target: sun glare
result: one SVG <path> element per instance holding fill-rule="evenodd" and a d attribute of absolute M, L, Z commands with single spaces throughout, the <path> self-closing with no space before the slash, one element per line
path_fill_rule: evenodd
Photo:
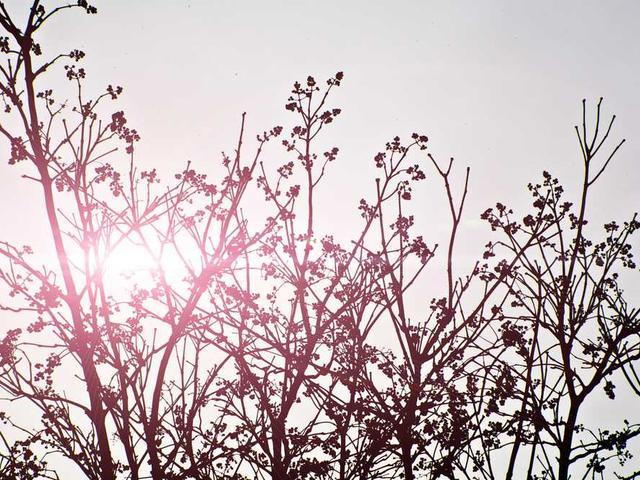
<path fill-rule="evenodd" d="M 181 258 L 173 251 L 165 250 L 160 254 L 150 252 L 143 247 L 130 242 L 119 244 L 105 259 L 103 269 L 103 281 L 113 289 L 121 288 L 127 290 L 138 284 L 145 284 L 151 279 L 160 275 L 170 284 L 174 286 L 178 285 L 185 276 L 186 268 Z"/>

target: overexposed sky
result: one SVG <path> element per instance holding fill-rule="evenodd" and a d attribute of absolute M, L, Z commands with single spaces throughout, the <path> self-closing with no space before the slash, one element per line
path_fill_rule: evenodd
<path fill-rule="evenodd" d="M 347 78 L 333 101 L 343 108 L 343 115 L 326 136 L 343 151 L 329 179 L 347 202 L 355 202 L 364 192 L 352 179 L 373 175 L 371 158 L 389 137 L 420 131 L 430 135 L 432 150 L 444 159 L 454 155 L 460 167 L 471 166 L 471 200 L 478 211 L 497 200 L 524 195 L 523 186 L 546 167 L 570 184 L 581 164 L 572 127 L 579 119 L 581 98 L 594 102 L 605 96 L 605 111 L 618 114 L 617 135 L 628 139 L 609 175 L 602 181 L 602 190 L 615 189 L 615 197 L 603 196 L 603 201 L 639 206 L 637 163 L 640 141 L 640 4 L 633 1 L 514 2 L 348 1 L 95 0 L 99 15 L 63 14 L 46 28 L 42 41 L 46 55 L 79 47 L 87 52 L 88 85 L 99 92 L 109 82 L 126 87 L 121 106 L 142 135 L 140 161 L 177 171 L 188 158 L 202 168 L 211 168 L 220 150 L 233 148 L 241 111 L 247 111 L 249 132 L 292 121 L 283 108 L 291 83 L 311 73 L 322 79 L 341 69 Z M 6 175 L 17 176 L 0 161 L 6 194 L 14 195 Z M 25 10 L 25 0 L 9 0 L 9 8 Z"/>
<path fill-rule="evenodd" d="M 332 163 L 320 192 L 324 207 L 317 211 L 319 236 L 332 232 L 343 238 L 359 228 L 357 202 L 373 193 L 373 157 L 395 134 L 406 138 L 415 131 L 429 135 L 431 151 L 444 163 L 452 155 L 456 160 L 457 181 L 461 184 L 465 166 L 471 167 L 470 191 L 457 253 L 462 263 L 477 258 L 490 233 L 478 215 L 498 200 L 521 211 L 530 204 L 526 183 L 539 180 L 543 168 L 560 177 L 571 195 L 580 185 L 582 162 L 573 126 L 581 120 L 581 100 L 586 97 L 592 113 L 600 96 L 605 97 L 604 115 L 618 114 L 611 142 L 624 137 L 628 140 L 594 190 L 589 210 L 594 227 L 612 219 L 623 220 L 640 209 L 640 14 L 640 3 L 633 1 L 578 1 L 556 2 L 495 1 L 358 1 L 94 0 L 99 15 L 85 15 L 75 8 L 56 17 L 42 32 L 41 43 L 46 57 L 78 47 L 86 52 L 86 94 L 100 94 L 108 84 L 125 86 L 125 95 L 109 108 L 124 109 L 131 125 L 142 133 L 136 159 L 144 169 L 155 167 L 167 178 L 190 162 L 198 169 L 216 176 L 221 150 L 232 151 L 236 143 L 241 113 L 247 111 L 247 139 L 275 125 L 291 125 L 296 118 L 283 108 L 293 82 L 311 74 L 322 80 L 342 69 L 346 75 L 342 86 L 333 94 L 333 104 L 344 112 L 324 133 L 323 141 L 342 150 L 336 162 Z M 37 185 L 19 177 L 30 170 L 26 163 L 12 167 L 0 160 L 1 238 L 39 246 L 50 235 L 41 207 L 41 193 Z M 415 194 L 416 224 L 429 243 L 439 242 L 450 225 L 440 181 L 426 162 L 427 180 Z M 39 88 L 54 88 L 59 101 L 70 87 L 61 65 L 44 78 Z M 269 144 L 263 159 L 280 163 L 285 152 L 276 144 Z M 27 0 L 8 0 L 9 11 L 27 13 Z M 640 295 L 640 284 L 626 287 Z M 6 158 L 10 151 L 0 142 Z"/>
<path fill-rule="evenodd" d="M 250 135 L 294 120 L 283 108 L 292 83 L 311 74 L 322 80 L 342 69 L 346 78 L 332 101 L 344 112 L 325 134 L 325 141 L 342 149 L 325 182 L 326 208 L 319 216 L 325 233 L 350 230 L 359 198 L 371 192 L 374 175 L 373 157 L 393 135 L 407 137 L 415 131 L 429 135 L 432 152 L 443 161 L 455 156 L 461 182 L 464 166 L 472 167 L 465 233 L 481 249 L 487 229 L 477 221 L 479 213 L 497 201 L 523 206 L 529 201 L 525 185 L 546 169 L 559 176 L 570 192 L 579 186 L 581 161 L 573 127 L 580 119 L 582 98 L 586 98 L 593 110 L 600 96 L 605 97 L 604 112 L 618 117 L 611 139 L 626 138 L 627 142 L 594 191 L 592 216 L 600 223 L 611 218 L 624 219 L 640 208 L 640 1 L 407 1 L 299 0 L 295 1 L 167 0 L 93 0 L 100 13 L 95 17 L 69 11 L 50 22 L 41 41 L 46 56 L 79 48 L 86 52 L 87 88 L 98 94 L 110 83 L 126 87 L 119 106 L 142 135 L 137 158 L 146 169 L 154 166 L 166 174 L 181 170 L 189 159 L 200 170 L 215 173 L 220 151 L 234 149 L 241 113 L 246 110 Z M 8 166 L 9 149 L 0 141 L 0 238 L 36 245 L 48 235 L 37 186 L 19 178 L 29 171 L 27 165 Z M 420 228 L 442 232 L 447 217 L 433 212 L 443 206 L 439 180 L 427 171 L 430 176 L 415 207 L 426 215 Z M 40 88 L 65 87 L 63 70 L 53 70 Z M 26 10 L 28 0 L 8 0 L 11 11 Z M 269 145 L 265 159 L 283 155 L 277 145 Z M 628 288 L 640 293 L 638 284 Z"/>
<path fill-rule="evenodd" d="M 322 79 L 342 69 L 346 79 L 333 100 L 344 112 L 324 138 L 343 152 L 330 173 L 332 199 L 350 207 L 367 192 L 374 174 L 371 158 L 391 137 L 419 131 L 429 134 L 432 151 L 444 160 L 454 155 L 460 168 L 469 165 L 472 171 L 468 221 L 497 200 L 516 203 L 527 199 L 524 186 L 546 168 L 562 178 L 569 187 L 576 182 L 580 161 L 573 126 L 579 120 L 582 97 L 594 104 L 603 95 L 605 112 L 619 115 L 615 135 L 629 140 L 599 188 L 603 210 L 626 204 L 625 213 L 640 207 L 638 161 L 640 150 L 640 4 L 633 1 L 583 1 L 561 2 L 487 1 L 349 1 L 95 0 L 98 16 L 67 12 L 50 23 L 41 41 L 47 55 L 78 47 L 87 52 L 88 88 L 100 91 L 109 83 L 124 85 L 125 94 L 120 104 L 142 136 L 138 160 L 167 172 L 180 170 L 188 159 L 203 170 L 214 169 L 221 150 L 233 149 L 241 112 L 247 111 L 249 133 L 293 121 L 283 108 L 291 83 L 312 74 Z M 0 162 L 4 200 L 30 198 L 32 192 L 4 162 Z M 2 219 L 9 224 L 24 219 L 24 212 L 2 209 Z M 9 0 L 9 8 L 25 10 L 25 0 Z M 61 71 L 51 72 L 51 85 L 57 85 Z M 267 154 L 281 155 L 276 147 Z"/>

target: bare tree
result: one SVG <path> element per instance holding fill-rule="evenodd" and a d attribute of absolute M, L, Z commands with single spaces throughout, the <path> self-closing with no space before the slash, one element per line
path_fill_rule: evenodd
<path fill-rule="evenodd" d="M 535 210 L 520 220 L 502 203 L 482 215 L 500 237 L 486 245 L 483 257 L 467 266 L 459 262 L 456 247 L 469 190 L 470 170 L 456 178 L 453 160 L 443 164 L 429 153 L 427 135 L 412 134 L 406 143 L 396 136 L 372 159 L 378 173 L 355 211 L 361 216 L 347 235 L 321 231 L 318 220 L 328 173 L 340 151 L 326 140 L 327 127 L 342 114 L 330 97 L 344 79 L 341 71 L 322 84 L 312 77 L 295 84 L 284 108 L 296 118 L 290 128 L 272 127 L 253 138 L 247 134 L 244 113 L 230 154 L 224 154 L 217 170 L 210 177 L 188 164 L 167 181 L 154 169 L 142 170 L 135 153 L 140 136 L 114 104 L 123 88 L 110 85 L 98 96 L 89 95 L 79 49 L 47 57 L 38 40 L 42 25 L 71 8 L 97 13 L 85 0 L 48 9 L 34 0 L 23 23 L 0 1 L 1 97 L 5 106 L 0 131 L 10 148 L 8 163 L 41 189 L 42 218 L 48 225 L 55 262 L 48 262 L 31 247 L 0 240 L 0 311 L 6 321 L 0 339 L 0 478 L 58 478 L 70 463 L 85 479 L 299 479 L 538 478 L 569 479 L 569 473 L 601 478 L 607 459 L 628 460 L 627 442 L 640 432 L 631 419 L 616 431 L 595 430 L 581 420 L 582 406 L 601 388 L 611 398 L 627 384 L 626 393 L 639 393 L 637 366 L 640 350 L 638 311 L 620 288 L 620 268 L 635 269 L 629 240 L 639 225 L 635 217 L 622 225 L 607 223 L 601 242 L 587 239 L 588 196 L 621 144 L 600 164 L 595 161 L 612 128 L 601 129 L 599 103 L 594 131 L 588 135 L 586 120 L 577 132 L 584 160 L 583 192 L 576 209 L 563 200 L 560 184 L 546 172 L 541 185 L 530 185 Z M 417 201 L 426 185 L 441 189 L 451 223 L 444 239 L 430 238 L 415 225 L 427 215 Z M 73 100 L 59 102 L 45 81 L 60 71 L 69 82 Z M 114 265 L 122 253 L 147 259 L 147 264 L 124 278 Z M 263 150 L 278 137 L 276 160 L 262 162 Z M 443 274 L 426 276 L 440 262 Z"/>
<path fill-rule="evenodd" d="M 11 144 L 10 164 L 31 163 L 37 174 L 23 176 L 42 185 L 43 205 L 59 265 L 39 267 L 28 259 L 32 249 L 2 242 L 0 253 L 4 261 L 0 277 L 6 286 L 9 302 L 2 302 L 2 310 L 23 314 L 28 325 L 9 330 L 3 340 L 1 386 L 11 400 L 27 401 L 42 414 L 40 428 L 34 423 L 26 438 L 10 448 L 10 453 L 37 444 L 46 451 L 57 452 L 73 461 L 88 478 L 112 479 L 124 472 L 136 479 L 149 468 L 154 478 L 166 478 L 174 467 L 181 442 L 176 437 L 176 425 L 167 426 L 168 414 L 188 398 L 196 406 L 220 366 L 206 372 L 201 386 L 202 367 L 183 356 L 195 346 L 196 360 L 202 352 L 202 332 L 218 312 L 210 309 L 204 314 L 200 305 L 215 277 L 233 270 L 236 262 L 269 230 L 278 212 L 258 231 L 250 233 L 240 213 L 240 204 L 258 162 L 263 144 L 279 133 L 278 127 L 260 137 L 256 153 L 247 163 L 241 159 L 240 142 L 234 157 L 222 159 L 226 172 L 219 185 L 206 182 L 206 176 L 189 168 L 177 175 L 175 184 L 158 193 L 156 171 L 138 171 L 134 161 L 134 145 L 140 138 L 120 110 L 103 120 L 105 100 L 115 100 L 123 89 L 109 85 L 106 92 L 91 100 L 82 88 L 86 72 L 76 65 L 85 54 L 77 49 L 38 63 L 43 51 L 35 39 L 42 24 L 71 5 L 47 10 L 35 0 L 24 27 L 17 26 L 4 5 L 0 4 L 0 23 L 10 36 L 2 38 L 2 50 L 7 62 L 1 68 L 5 112 L 14 119 L 0 124 L 0 131 Z M 110 257 L 126 243 L 133 243 L 157 262 L 146 287 L 120 293 L 104 281 Z M 71 62 L 63 70 L 77 92 L 74 105 L 56 102 L 51 91 L 38 86 L 45 73 L 64 60 Z M 161 265 L 166 254 L 178 260 L 186 277 L 184 284 L 170 284 Z M 122 175 L 108 160 L 117 150 L 120 143 L 129 159 L 129 170 Z M 83 386 L 87 397 L 67 393 L 78 388 L 77 381 Z M 76 6 L 92 14 L 97 10 L 83 1 Z M 10 460 L 7 475 L 15 475 L 16 461 Z M 190 241 L 193 246 L 185 258 L 183 249 Z M 24 474 L 40 472 L 30 465 Z M 62 369 L 68 380 L 60 379 Z M 192 208 L 197 200 L 202 208 Z"/>
<path fill-rule="evenodd" d="M 593 131 L 589 132 L 583 100 L 583 125 L 575 128 L 583 159 L 583 173 L 580 197 L 575 206 L 564 198 L 564 188 L 546 171 L 541 184 L 530 184 L 529 189 L 534 199 L 533 212 L 518 220 L 510 209 L 500 204 L 484 213 L 493 228 L 503 232 L 504 239 L 491 245 L 491 250 L 505 250 L 519 257 L 513 276 L 515 281 L 510 287 L 516 308 L 513 315 L 505 314 L 504 336 L 519 347 L 514 366 L 514 375 L 519 381 L 518 400 L 521 406 L 514 413 L 514 434 L 506 478 L 520 477 L 515 470 L 524 446 L 528 447 L 526 458 L 527 477 L 568 479 L 571 470 L 599 478 L 608 459 L 617 458 L 622 464 L 628 459 L 627 442 L 640 433 L 639 426 L 628 419 L 618 430 L 592 428 L 580 420 L 582 406 L 601 388 L 612 401 L 616 395 L 616 385 L 621 378 L 617 373 L 630 371 L 640 355 L 640 326 L 637 307 L 631 306 L 620 285 L 621 269 L 635 269 L 630 239 L 640 225 L 636 215 L 621 225 L 613 221 L 604 225 L 604 238 L 592 241 L 588 226 L 588 209 L 593 188 L 625 140 L 616 143 L 599 163 L 596 159 L 606 146 L 615 118 L 602 128 L 601 99 L 598 103 Z"/>

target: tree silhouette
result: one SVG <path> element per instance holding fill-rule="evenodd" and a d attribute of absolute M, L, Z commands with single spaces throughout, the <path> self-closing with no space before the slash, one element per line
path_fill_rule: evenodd
<path fill-rule="evenodd" d="M 48 9 L 34 0 L 23 24 L 0 2 L 1 95 L 5 108 L 0 128 L 9 148 L 8 163 L 41 189 L 41 212 L 48 225 L 55 262 L 26 245 L 0 240 L 0 307 L 4 319 L 0 335 L 0 479 L 59 478 L 70 469 L 87 479 L 311 479 L 604 478 L 605 465 L 620 478 L 637 478 L 622 465 L 632 457 L 627 445 L 640 431 L 635 418 L 605 430 L 582 419 L 585 403 L 603 390 L 607 397 L 639 394 L 640 318 L 621 288 L 621 270 L 636 270 L 629 240 L 640 224 L 634 216 L 624 224 L 606 223 L 603 240 L 590 240 L 588 195 L 622 144 L 616 144 L 601 161 L 614 120 L 602 129 L 600 102 L 592 133 L 585 118 L 577 132 L 584 163 L 583 189 L 575 207 L 564 199 L 561 184 L 545 171 L 542 183 L 529 185 L 534 210 L 521 218 L 501 203 L 481 215 L 489 224 L 483 257 L 469 265 L 458 261 L 457 244 L 470 182 L 470 170 L 456 177 L 453 158 L 445 163 L 431 156 L 427 135 L 413 133 L 406 142 L 395 136 L 372 160 L 376 169 L 367 195 L 355 207 L 360 219 L 346 236 L 321 231 L 317 217 L 327 207 L 319 191 L 340 150 L 327 146 L 327 131 L 342 111 L 331 104 L 331 93 L 344 81 L 342 71 L 322 83 L 311 77 L 295 84 L 284 107 L 294 119 L 290 127 L 275 126 L 250 139 L 243 114 L 233 153 L 222 155 L 215 180 L 187 165 L 167 181 L 155 170 L 141 170 L 135 156 L 140 136 L 114 104 L 123 88 L 111 85 L 95 97 L 88 94 L 80 50 L 46 58 L 38 41 L 41 25 L 72 7 L 93 15 L 98 11 L 84 0 Z M 442 246 L 418 231 L 417 220 L 426 215 L 415 201 L 428 178 L 442 191 L 451 221 Z M 73 100 L 60 102 L 46 85 L 47 77 L 62 73 L 72 85 Z M 124 279 L 115 265 L 122 254 L 147 259 Z M 267 147 L 278 160 L 262 161 Z"/>
<path fill-rule="evenodd" d="M 592 430 L 589 425 L 580 423 L 581 408 L 597 388 L 603 388 L 610 400 L 615 398 L 616 372 L 632 369 L 640 354 L 638 309 L 630 306 L 624 296 L 619 281 L 620 269 L 636 269 L 629 239 L 640 226 L 636 215 L 621 225 L 613 221 L 604 225 L 604 238 L 592 241 L 587 234 L 588 202 L 592 188 L 624 141 L 615 145 L 602 161 L 597 162 L 597 155 L 606 146 L 615 118 L 611 119 L 603 134 L 601 127 L 601 99 L 598 105 L 593 133 L 588 131 L 584 101 L 582 126 L 576 130 L 584 163 L 581 196 L 575 204 L 564 199 L 564 191 L 558 180 L 544 171 L 542 184 L 529 184 L 534 210 L 520 221 L 514 220 L 512 211 L 500 204 L 483 215 L 494 229 L 502 230 L 506 236 L 491 248 L 520 253 L 511 288 L 517 309 L 513 315 L 505 315 L 503 335 L 519 348 L 514 377 L 522 380 L 517 396 L 521 404 L 513 418 L 517 421 L 507 477 L 512 478 L 519 450 L 525 444 L 531 445 L 528 476 L 532 476 L 533 460 L 538 458 L 545 472 L 557 471 L 558 478 L 568 478 L 571 464 L 586 460 L 585 474 L 603 472 L 606 459 L 616 457 L 622 462 L 628 459 L 627 442 L 640 433 L 638 426 L 625 421 L 619 430 Z M 530 332 L 526 345 L 522 332 Z"/>

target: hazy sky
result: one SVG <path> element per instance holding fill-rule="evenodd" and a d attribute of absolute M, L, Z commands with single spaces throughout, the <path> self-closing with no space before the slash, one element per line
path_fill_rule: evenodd
<path fill-rule="evenodd" d="M 573 125 L 579 120 L 582 97 L 594 104 L 603 95 L 605 112 L 618 114 L 618 126 L 613 133 L 629 140 L 598 189 L 603 208 L 626 204 L 625 213 L 640 206 L 638 163 L 640 138 L 640 2 L 626 1 L 523 2 L 339 1 L 95 0 L 100 15 L 64 14 L 48 26 L 42 43 L 49 54 L 78 47 L 87 52 L 88 85 L 99 92 L 108 82 L 125 86 L 122 107 L 142 135 L 139 160 L 172 171 L 181 169 L 187 159 L 204 169 L 213 167 L 220 150 L 233 148 L 241 112 L 247 111 L 249 132 L 292 121 L 283 107 L 292 82 L 311 73 L 322 79 L 342 69 L 346 78 L 334 101 L 343 108 L 343 115 L 324 139 L 340 147 L 342 153 L 329 178 L 334 197 L 352 206 L 366 191 L 373 172 L 371 159 L 390 137 L 418 131 L 429 134 L 432 149 L 442 160 L 454 155 L 461 169 L 468 164 L 472 169 L 469 219 L 497 200 L 527 199 L 523 187 L 546 167 L 571 186 L 581 165 Z M 0 162 L 5 196 L 15 199 L 32 195 L 22 181 L 14 183 L 17 172 Z M 23 213 L 12 210 L 1 212 L 10 223 L 23 219 Z M 23 0 L 9 1 L 13 10 L 24 8 Z"/>
<path fill-rule="evenodd" d="M 131 125 L 142 133 L 137 159 L 145 168 L 156 167 L 167 175 L 183 169 L 188 159 L 200 170 L 215 174 L 222 150 L 231 151 L 235 146 L 241 113 L 246 110 L 248 138 L 278 124 L 291 125 L 295 118 L 283 108 L 293 82 L 312 74 L 322 80 L 343 69 L 346 78 L 332 100 L 344 112 L 324 135 L 324 141 L 341 149 L 338 161 L 331 165 L 322 191 L 327 208 L 317 213 L 320 233 L 353 231 L 357 201 L 373 192 L 373 156 L 395 135 L 407 137 L 415 131 L 429 135 L 431 151 L 444 163 L 451 155 L 456 158 L 459 183 L 465 166 L 471 167 L 470 191 L 459 255 L 475 258 L 489 231 L 478 219 L 479 213 L 499 201 L 522 208 L 530 202 L 525 186 L 545 169 L 560 177 L 570 192 L 579 186 L 582 164 L 573 126 L 581 120 L 581 100 L 586 97 L 592 113 L 600 96 L 605 97 L 604 114 L 618 114 L 612 138 L 628 140 L 594 191 L 590 210 L 594 226 L 614 218 L 622 221 L 640 209 L 640 130 L 640 1 L 523 2 L 344 1 L 94 0 L 100 14 L 92 17 L 73 9 L 54 19 L 43 32 L 41 42 L 46 56 L 79 48 L 88 53 L 83 63 L 88 72 L 86 92 L 99 94 L 109 83 L 125 86 L 125 94 L 114 108 L 125 110 Z M 40 207 L 40 190 L 19 177 L 28 166 L 11 167 L 0 160 L 1 198 L 0 221 L 4 228 L 1 237 L 31 243 L 50 237 Z M 440 182 L 427 168 L 428 179 L 416 197 L 419 225 L 427 238 L 449 228 Z M 61 68 L 53 71 L 40 87 L 64 91 L 68 84 Z M 281 161 L 283 150 L 270 144 L 263 159 Z M 27 12 L 25 0 L 8 0 L 9 10 Z M 626 287 L 640 293 L 640 284 Z"/>
<path fill-rule="evenodd" d="M 141 159 L 155 163 L 180 166 L 187 158 L 205 166 L 222 149 L 231 149 L 242 110 L 249 113 L 249 129 L 259 130 L 291 119 L 282 107 L 291 83 L 311 73 L 322 78 L 342 69 L 347 77 L 335 100 L 345 111 L 329 138 L 344 151 L 331 179 L 346 190 L 355 175 L 367 176 L 371 157 L 389 137 L 420 131 L 429 134 L 433 150 L 444 158 L 451 156 L 472 168 L 472 198 L 484 205 L 497 190 L 512 196 L 545 166 L 570 181 L 574 169 L 580 167 L 573 126 L 579 118 L 580 99 L 605 97 L 605 111 L 617 113 L 619 123 L 616 133 L 629 139 L 601 189 L 615 188 L 617 199 L 640 205 L 636 173 L 640 141 L 640 19 L 640 3 L 631 1 L 523 2 L 299 1 L 95 0 L 100 15 L 63 14 L 46 29 L 45 54 L 78 46 L 86 51 L 90 85 L 98 90 L 108 83 L 119 83 L 127 89 L 122 105 L 142 134 Z M 9 1 L 14 10 L 25 7 L 23 0 Z M 348 172 L 349 182 L 340 182 Z"/>
<path fill-rule="evenodd" d="M 524 186 L 547 168 L 575 189 L 582 165 L 573 126 L 580 120 L 582 97 L 594 108 L 599 96 L 605 97 L 604 112 L 619 116 L 612 137 L 628 140 L 594 194 L 594 216 L 623 218 L 640 207 L 640 35 L 640 1 L 598 1 L 350 1 L 94 0 L 100 15 L 65 14 L 50 23 L 41 42 L 47 55 L 79 48 L 87 52 L 88 88 L 98 92 L 111 82 L 126 87 L 120 108 L 126 110 L 130 123 L 142 133 L 138 159 L 165 172 L 181 170 L 188 159 L 200 169 L 214 171 L 221 150 L 233 149 L 242 111 L 248 112 L 248 131 L 255 133 L 293 120 L 283 107 L 292 83 L 313 73 L 321 80 L 343 69 L 346 78 L 333 100 L 344 112 L 324 138 L 341 148 L 341 154 L 326 182 L 327 196 L 333 203 L 321 219 L 328 227 L 345 228 L 352 217 L 336 215 L 336 207 L 353 206 L 370 190 L 374 155 L 394 134 L 406 137 L 415 131 L 429 134 L 432 152 L 444 160 L 454 155 L 460 168 L 472 167 L 467 231 L 476 232 L 478 213 L 498 200 L 521 205 L 528 200 Z M 25 166 L 9 167 L 4 159 L 0 162 L 1 238 L 26 239 L 45 231 L 37 188 L 18 178 Z M 25 8 L 26 0 L 10 0 L 7 5 L 13 10 Z M 266 156 L 282 155 L 276 147 Z M 432 208 L 424 200 L 425 213 Z M 3 157 L 9 159 L 5 143 Z"/>

